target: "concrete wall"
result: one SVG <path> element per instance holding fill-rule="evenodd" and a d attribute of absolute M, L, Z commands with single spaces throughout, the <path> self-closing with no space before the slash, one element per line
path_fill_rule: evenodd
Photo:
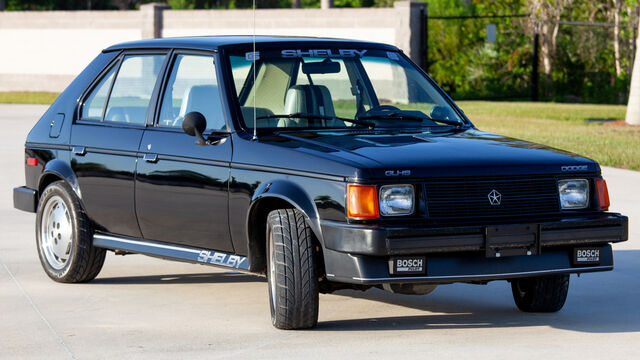
<path fill-rule="evenodd" d="M 104 48 L 112 44 L 141 38 L 140 15 L 138 11 L 79 11 L 73 12 L 58 11 L 54 12 L 0 12 L 0 91 L 50 91 L 59 92 Z"/>
<path fill-rule="evenodd" d="M 171 10 L 161 4 L 142 5 L 141 11 L 110 11 L 0 12 L 0 91 L 48 91 L 59 92 L 104 48 L 116 43 L 147 38 L 198 35 L 253 35 L 254 13 L 250 10 Z M 389 43 L 400 47 L 415 61 L 419 62 L 421 37 L 420 14 L 425 4 L 399 0 L 392 8 L 348 9 L 271 9 L 257 10 L 255 14 L 256 35 L 288 35 L 345 38 Z"/>
<path fill-rule="evenodd" d="M 397 11 L 392 8 L 378 8 L 374 9 L 295 9 L 278 9 L 256 10 L 256 35 L 283 35 L 346 38 L 395 43 L 398 20 Z M 248 35 L 253 34 L 253 16 L 251 10 L 216 10 L 195 12 L 186 10 L 173 10 L 164 12 L 164 26 L 162 34 L 165 37 L 192 35 Z"/>

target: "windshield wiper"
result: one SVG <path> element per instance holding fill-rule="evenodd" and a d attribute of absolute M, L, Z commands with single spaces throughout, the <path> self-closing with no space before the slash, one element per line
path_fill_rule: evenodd
<path fill-rule="evenodd" d="M 446 119 L 437 119 L 431 118 L 429 117 L 428 119 L 435 122 L 439 122 L 447 125 L 451 125 L 456 127 L 457 128 L 461 128 L 465 127 L 465 124 L 459 121 L 452 120 Z"/>
<path fill-rule="evenodd" d="M 390 113 L 377 115 L 369 115 L 361 116 L 357 118 L 358 120 L 381 119 L 395 119 L 402 120 L 419 121 L 428 120 L 458 127 L 458 128 L 463 127 L 463 123 L 458 121 L 445 119 L 435 119 L 425 114 L 424 116 L 420 116 L 395 112 Z"/>
<path fill-rule="evenodd" d="M 300 113 L 293 113 L 291 114 L 278 114 L 262 116 L 256 117 L 256 119 L 263 119 L 286 118 L 294 118 L 292 119 L 300 118 L 309 119 L 332 120 L 338 120 L 355 124 L 367 127 L 371 129 L 375 128 L 375 124 L 371 122 L 358 119 L 353 119 L 338 117 L 333 117 L 320 115 Z"/>

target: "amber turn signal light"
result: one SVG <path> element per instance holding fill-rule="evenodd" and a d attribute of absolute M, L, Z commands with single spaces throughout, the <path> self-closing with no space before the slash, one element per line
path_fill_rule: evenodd
<path fill-rule="evenodd" d="M 375 185 L 363 185 L 347 184 L 347 217 L 354 219 L 373 219 L 379 217 L 379 210 L 377 194 L 377 190 Z"/>
<path fill-rule="evenodd" d="M 596 178 L 595 181 L 597 198 L 598 202 L 599 209 L 605 211 L 609 209 L 610 203 L 607 185 L 605 180 L 601 178 Z"/>

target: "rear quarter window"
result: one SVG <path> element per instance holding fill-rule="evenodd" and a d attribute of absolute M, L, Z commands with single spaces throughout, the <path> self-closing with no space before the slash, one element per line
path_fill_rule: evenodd
<path fill-rule="evenodd" d="M 93 89 L 90 94 L 86 99 L 82 108 L 81 115 L 81 119 L 101 121 L 106 103 L 109 90 L 113 81 L 117 66 L 113 66 L 97 85 Z"/>

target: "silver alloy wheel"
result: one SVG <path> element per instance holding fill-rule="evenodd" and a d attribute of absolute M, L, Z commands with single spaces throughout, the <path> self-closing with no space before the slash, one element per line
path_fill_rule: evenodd
<path fill-rule="evenodd" d="M 275 262 L 276 260 L 275 251 L 275 247 L 272 230 L 270 228 L 268 229 L 269 235 L 268 233 L 269 252 L 268 257 L 269 255 L 269 282 L 271 297 L 271 302 L 272 310 L 275 310 L 276 306 L 276 291 L 277 283 L 275 278 L 276 270 Z"/>
<path fill-rule="evenodd" d="M 56 195 L 51 197 L 47 202 L 44 207 L 40 229 L 40 238 L 42 250 L 49 265 L 56 270 L 60 270 L 65 267 L 71 255 L 73 242 L 72 237 L 72 226 L 71 215 L 67 207 L 62 198 Z"/>

